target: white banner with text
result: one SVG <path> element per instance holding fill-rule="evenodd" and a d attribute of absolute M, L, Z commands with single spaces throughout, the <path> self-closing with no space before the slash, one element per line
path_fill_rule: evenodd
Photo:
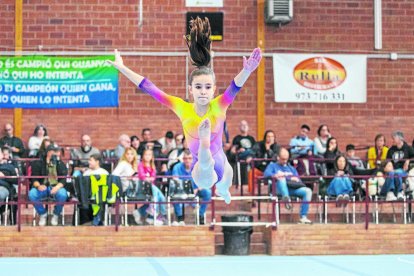
<path fill-rule="evenodd" d="M 274 82 L 275 102 L 288 102 L 329 103 L 365 103 L 367 98 L 367 55 L 361 55 L 309 54 L 273 54 L 273 61 Z"/>

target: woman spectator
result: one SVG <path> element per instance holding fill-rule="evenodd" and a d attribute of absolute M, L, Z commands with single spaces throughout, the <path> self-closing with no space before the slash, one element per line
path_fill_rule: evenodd
<path fill-rule="evenodd" d="M 335 176 L 328 186 L 327 193 L 328 195 L 337 197 L 337 202 L 341 202 L 343 200 L 348 201 L 353 190 L 352 186 L 352 182 L 349 175 L 352 175 L 352 171 L 348 162 L 345 156 L 340 155 L 336 157 L 334 164 Z"/>
<path fill-rule="evenodd" d="M 155 184 L 156 174 L 157 174 L 155 164 L 154 152 L 150 149 L 144 149 L 141 161 L 138 166 L 138 176 L 140 180 L 145 181 L 152 183 L 152 190 L 154 202 L 167 202 L 164 196 L 160 190 Z M 166 215 L 166 208 L 165 204 L 155 204 L 154 209 L 158 215 L 160 210 L 160 215 L 156 218 L 155 225 L 161 225 L 164 223 L 164 219 Z M 150 206 L 145 205 L 135 214 L 143 215 L 145 210 Z M 152 224 L 151 218 L 147 218 L 147 223 Z"/>
<path fill-rule="evenodd" d="M 48 134 L 47 135 L 47 130 L 45 126 L 41 124 L 37 125 L 34 131 L 33 136 L 30 137 L 28 143 L 29 153 L 29 157 L 34 157 L 38 156 L 38 152 L 40 147 L 43 140 Z"/>
<path fill-rule="evenodd" d="M 138 137 L 139 136 L 134 135 L 130 137 L 131 143 L 131 147 L 136 150 L 138 159 L 139 161 L 140 157 L 138 154 L 138 150 L 140 145 L 140 141 Z"/>
<path fill-rule="evenodd" d="M 137 175 L 138 165 L 138 158 L 136 149 L 132 147 L 126 148 L 117 165 L 112 173 L 114 175 L 121 177 L 122 187 L 125 194 L 130 186 L 132 176 Z M 144 205 L 139 208 L 134 210 L 132 214 L 136 223 L 139 225 L 142 225 L 141 214 L 145 215 L 146 210 L 147 206 Z"/>
<path fill-rule="evenodd" d="M 317 132 L 318 136 L 314 138 L 314 155 L 322 157 L 325 153 L 327 148 L 327 142 L 328 140 L 331 136 L 328 126 L 323 124 L 324 125 L 320 125 Z"/>
<path fill-rule="evenodd" d="M 327 148 L 324 154 L 325 162 L 327 171 L 327 175 L 333 175 L 335 174 L 334 161 L 339 154 L 340 156 L 340 152 L 338 149 L 338 144 L 336 138 L 332 137 L 330 137 L 327 141 Z"/>
<path fill-rule="evenodd" d="M 370 170 L 378 167 L 376 166 L 386 159 L 388 151 L 388 147 L 384 145 L 386 144 L 385 136 L 382 134 L 377 134 L 375 138 L 375 146 L 369 148 L 367 153 L 367 157 Z"/>
<path fill-rule="evenodd" d="M 253 147 L 254 157 L 260 159 L 268 159 L 255 162 L 254 178 L 261 177 L 268 164 L 271 162 L 275 155 L 279 154 L 280 147 L 277 143 L 275 139 L 275 134 L 273 130 L 267 130 L 264 135 L 263 140 L 256 143 Z M 253 187 L 252 176 L 253 170 L 250 170 L 248 177 L 248 191 L 251 192 L 253 191 Z"/>

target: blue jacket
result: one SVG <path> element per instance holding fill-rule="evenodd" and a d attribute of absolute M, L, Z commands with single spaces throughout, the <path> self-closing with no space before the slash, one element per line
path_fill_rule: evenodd
<path fill-rule="evenodd" d="M 266 168 L 264 172 L 264 177 L 271 177 L 280 171 L 282 171 L 285 175 L 287 179 L 291 178 L 292 176 L 299 177 L 299 175 L 297 171 L 294 167 L 289 164 L 285 165 L 280 165 L 279 163 L 271 162 Z"/>
<path fill-rule="evenodd" d="M 311 139 L 307 138 L 309 137 L 304 138 L 299 136 L 296 136 L 290 140 L 289 146 L 291 147 L 290 151 L 292 154 L 307 155 L 308 151 L 312 151 L 313 153 L 314 143 Z M 306 147 L 304 149 L 298 148 L 301 147 L 304 146 Z"/>
<path fill-rule="evenodd" d="M 179 178 L 183 180 L 188 180 L 189 178 L 192 182 L 193 189 L 198 189 L 197 185 L 194 182 L 192 178 L 191 170 L 189 171 L 186 170 L 183 162 L 179 162 L 181 163 L 177 164 L 173 167 L 172 174 L 174 176 L 180 176 Z"/>

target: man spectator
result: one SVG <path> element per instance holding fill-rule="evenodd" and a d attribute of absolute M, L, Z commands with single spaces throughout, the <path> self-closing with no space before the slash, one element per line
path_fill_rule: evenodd
<path fill-rule="evenodd" d="M 43 226 L 46 225 L 47 217 L 47 211 L 44 206 L 40 202 L 41 200 L 50 196 L 54 198 L 57 203 L 65 203 L 68 197 L 66 187 L 65 189 L 66 182 L 66 178 L 59 178 L 67 175 L 67 169 L 65 164 L 59 159 L 60 149 L 53 144 L 50 144 L 46 149 L 46 154 L 42 159 L 34 161 L 32 164 L 32 187 L 29 193 L 29 200 L 38 203 L 34 203 L 34 207 L 39 215 L 40 217 L 39 222 L 39 226 Z M 54 210 L 53 215 L 50 223 L 55 226 L 58 224 L 58 219 L 64 206 L 56 204 Z M 41 177 L 48 176 L 45 178 L 36 178 Z"/>
<path fill-rule="evenodd" d="M 170 152 L 174 149 L 176 148 L 176 142 L 174 138 L 174 135 L 172 131 L 167 131 L 164 137 L 161 138 L 157 141 L 160 143 L 161 147 L 161 154 L 163 157 L 167 157 L 169 153 Z"/>
<path fill-rule="evenodd" d="M 88 169 L 84 171 L 83 175 L 85 176 L 96 175 L 109 175 L 109 172 L 101 167 L 100 165 L 101 159 L 102 159 L 100 154 L 94 154 L 90 156 L 88 162 Z"/>
<path fill-rule="evenodd" d="M 71 159 L 73 162 L 73 175 L 74 177 L 81 176 L 83 172 L 87 170 L 88 168 L 88 160 L 91 155 L 98 154 L 99 156 L 100 152 L 99 149 L 96 148 L 92 146 L 92 141 L 89 135 L 85 134 L 81 136 L 81 144 L 79 148 L 76 148 L 71 151 Z"/>
<path fill-rule="evenodd" d="M 267 167 L 264 173 L 264 177 L 273 177 L 277 179 L 277 193 L 282 196 L 285 203 L 286 209 L 291 209 L 292 207 L 290 203 L 290 196 L 296 196 L 302 198 L 302 201 L 300 211 L 300 218 L 299 223 L 305 224 L 309 224 L 313 223 L 307 218 L 307 216 L 309 209 L 309 202 L 311 201 L 312 193 L 311 189 L 305 186 L 299 177 L 299 175 L 295 168 L 289 164 L 289 152 L 286 148 L 281 148 L 278 155 L 278 161 L 270 163 Z"/>
<path fill-rule="evenodd" d="M 174 166 L 172 171 L 172 175 L 177 177 L 173 177 L 180 185 L 176 185 L 182 187 L 182 182 L 186 180 L 191 180 L 194 191 L 194 194 L 199 197 L 201 202 L 207 202 L 211 200 L 211 189 L 201 189 L 197 187 L 193 180 L 191 176 L 191 171 L 192 167 L 193 157 L 190 151 L 187 148 L 184 152 L 183 161 Z M 174 208 L 177 220 L 173 225 L 185 225 L 183 215 L 183 204 L 174 204 Z M 200 209 L 199 218 L 200 224 L 205 225 L 204 217 L 207 207 L 207 203 L 203 203 L 200 205 Z M 177 189 L 177 187 L 173 187 L 173 184 L 171 184 L 170 189 Z"/>
<path fill-rule="evenodd" d="M 314 162 L 308 159 L 309 157 L 313 155 L 313 151 L 314 143 L 310 138 L 309 140 L 308 134 L 310 130 L 309 126 L 304 123 L 301 127 L 299 135 L 296 136 L 291 139 L 289 144 L 290 148 L 290 152 L 293 159 L 299 158 L 297 168 L 299 175 L 316 175 L 314 166 Z"/>
<path fill-rule="evenodd" d="M 232 142 L 232 149 L 233 153 L 236 153 L 240 160 L 246 160 L 253 157 L 254 153 L 252 148 L 255 143 L 256 142 L 254 137 L 250 135 L 249 134 L 249 126 L 247 122 L 248 121 L 242 120 L 240 123 L 239 128 L 240 132 L 241 133 L 234 137 L 234 138 Z"/>
<path fill-rule="evenodd" d="M 121 135 L 120 135 L 118 140 L 119 142 L 119 143 L 115 149 L 114 154 L 117 159 L 120 159 L 122 156 L 125 150 L 125 148 L 127 148 L 131 146 L 131 142 L 130 138 L 127 134 L 123 134 Z"/>
<path fill-rule="evenodd" d="M 239 134 L 233 138 L 232 145 L 229 155 L 229 162 L 233 160 L 232 156 L 235 156 L 239 160 L 244 160 L 245 162 L 240 162 L 240 177 L 241 185 L 248 183 L 248 164 L 254 156 L 253 146 L 256 142 L 254 137 L 249 134 L 249 126 L 246 120 L 242 120 L 239 126 L 240 134 Z M 237 170 L 234 171 L 237 172 Z"/>
<path fill-rule="evenodd" d="M 153 150 L 154 154 L 154 157 L 157 158 L 160 156 L 161 152 L 162 145 L 156 140 L 154 140 L 152 139 L 151 130 L 150 128 L 144 128 L 142 131 L 141 136 L 142 134 L 142 140 L 138 150 L 138 155 L 142 156 L 143 152 L 145 149 L 149 149 Z"/>
<path fill-rule="evenodd" d="M 414 151 L 412 147 L 411 147 L 405 142 L 404 135 L 401 131 L 396 131 L 392 133 L 393 146 L 388 150 L 387 159 L 391 159 L 393 162 L 395 171 L 403 172 L 407 172 L 409 168 L 410 159 L 414 158 Z"/>
<path fill-rule="evenodd" d="M 11 152 L 12 158 L 18 157 L 19 158 L 23 157 L 25 149 L 22 140 L 19 138 L 14 136 L 14 129 L 12 124 L 8 123 L 7 122 L 4 126 L 4 128 L 5 136 L 0 139 L 0 148 L 4 147 L 9 148 Z"/>

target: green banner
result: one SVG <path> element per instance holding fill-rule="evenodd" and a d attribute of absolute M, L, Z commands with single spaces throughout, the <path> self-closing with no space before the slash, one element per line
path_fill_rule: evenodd
<path fill-rule="evenodd" d="M 111 107 L 118 106 L 118 71 L 111 65 L 105 62 L 107 60 L 114 60 L 114 56 L 105 56 L 74 58 L 62 57 L 33 56 L 25 56 L 21 57 L 0 57 L 0 108 L 77 108 L 100 107 Z"/>

